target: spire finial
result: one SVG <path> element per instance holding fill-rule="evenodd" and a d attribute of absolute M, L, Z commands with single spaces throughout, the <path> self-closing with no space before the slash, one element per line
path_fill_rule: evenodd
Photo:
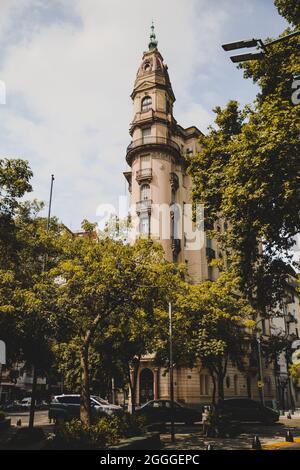
<path fill-rule="evenodd" d="M 158 42 L 156 39 L 154 23 L 152 19 L 151 31 L 150 35 L 149 50 L 152 50 L 157 48 Z"/>

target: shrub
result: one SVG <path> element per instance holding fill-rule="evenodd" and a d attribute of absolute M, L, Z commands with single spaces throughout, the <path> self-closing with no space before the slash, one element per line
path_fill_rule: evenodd
<path fill-rule="evenodd" d="M 0 421 L 4 421 L 6 416 L 4 412 L 0 410 Z"/>
<path fill-rule="evenodd" d="M 48 448 L 71 449 L 103 449 L 116 444 L 123 438 L 142 434 L 144 422 L 143 418 L 134 416 L 125 413 L 123 416 L 111 416 L 103 417 L 90 426 L 84 426 L 78 419 L 64 424 L 57 428 L 56 434 L 48 441 Z"/>

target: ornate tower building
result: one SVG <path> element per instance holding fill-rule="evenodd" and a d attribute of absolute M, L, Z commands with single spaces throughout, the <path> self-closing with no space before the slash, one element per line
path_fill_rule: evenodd
<path fill-rule="evenodd" d="M 157 48 L 157 40 L 152 25 L 148 52 L 144 52 L 141 64 L 137 72 L 133 91 L 131 95 L 133 102 L 133 119 L 130 126 L 131 143 L 127 149 L 126 160 L 131 170 L 124 173 L 129 185 L 129 189 L 131 193 L 131 204 L 135 205 L 138 218 L 138 231 L 143 236 L 148 236 L 158 240 L 162 244 L 168 260 L 186 263 L 191 278 L 195 283 L 209 278 L 213 279 L 214 274 L 207 263 L 205 247 L 197 250 L 192 249 L 184 225 L 184 220 L 190 200 L 191 183 L 190 178 L 186 173 L 189 156 L 197 151 L 198 139 L 201 133 L 197 127 L 193 126 L 185 129 L 176 122 L 173 113 L 175 98 L 168 72 L 168 68 Z"/>
<path fill-rule="evenodd" d="M 196 283 L 207 280 L 215 280 L 218 276 L 217 267 L 210 267 L 210 261 L 219 256 L 218 247 L 215 241 L 206 238 L 201 246 L 191 246 L 191 241 L 184 222 L 187 208 L 191 201 L 191 189 L 192 183 L 187 171 L 189 159 L 199 148 L 199 138 L 201 131 L 195 126 L 184 128 L 178 124 L 173 115 L 175 97 L 170 80 L 167 66 L 158 50 L 156 36 L 152 25 L 148 52 L 144 52 L 141 64 L 138 69 L 131 97 L 133 101 L 133 119 L 130 125 L 131 142 L 127 149 L 126 160 L 130 168 L 124 175 L 128 182 L 131 195 L 131 205 L 134 209 L 137 221 L 136 225 L 140 236 L 150 237 L 162 243 L 167 260 L 186 264 L 191 281 Z M 188 369 L 183 368 L 174 371 L 174 379 L 175 399 L 193 405 L 210 402 L 213 390 L 213 384 L 208 372 L 199 364 L 198 368 Z M 144 403 L 151 399 L 169 398 L 169 381 L 164 371 L 154 367 L 153 357 L 143 357 L 139 371 L 136 394 L 138 403 Z M 241 375 L 234 366 L 229 364 L 225 390 L 226 396 L 239 395 L 247 395 L 247 385 L 245 377 Z M 222 221 L 216 229 L 222 230 Z"/>

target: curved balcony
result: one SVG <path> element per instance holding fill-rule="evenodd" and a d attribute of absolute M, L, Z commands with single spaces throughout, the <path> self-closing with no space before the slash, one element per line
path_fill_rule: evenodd
<path fill-rule="evenodd" d="M 142 212 L 146 212 L 149 214 L 151 213 L 152 207 L 152 200 L 148 199 L 144 199 L 146 200 L 138 201 L 136 204 L 136 210 L 137 214 L 144 213 Z"/>
<path fill-rule="evenodd" d="M 152 168 L 144 168 L 146 169 L 141 169 L 136 172 L 136 181 L 140 184 L 144 182 L 150 183 L 152 179 Z"/>
<path fill-rule="evenodd" d="M 130 164 L 131 159 L 135 152 L 143 148 L 150 150 L 162 148 L 163 149 L 168 148 L 168 150 L 173 152 L 177 157 L 181 158 L 181 150 L 179 145 L 174 141 L 170 139 L 164 137 L 152 136 L 146 136 L 146 137 L 132 141 L 127 148 L 126 157 L 127 162 Z"/>

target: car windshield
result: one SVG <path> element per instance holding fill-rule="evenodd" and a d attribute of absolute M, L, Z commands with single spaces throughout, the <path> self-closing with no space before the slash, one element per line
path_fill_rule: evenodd
<path fill-rule="evenodd" d="M 109 402 L 105 400 L 98 396 L 92 396 L 93 400 L 94 400 L 101 405 L 109 405 Z"/>

